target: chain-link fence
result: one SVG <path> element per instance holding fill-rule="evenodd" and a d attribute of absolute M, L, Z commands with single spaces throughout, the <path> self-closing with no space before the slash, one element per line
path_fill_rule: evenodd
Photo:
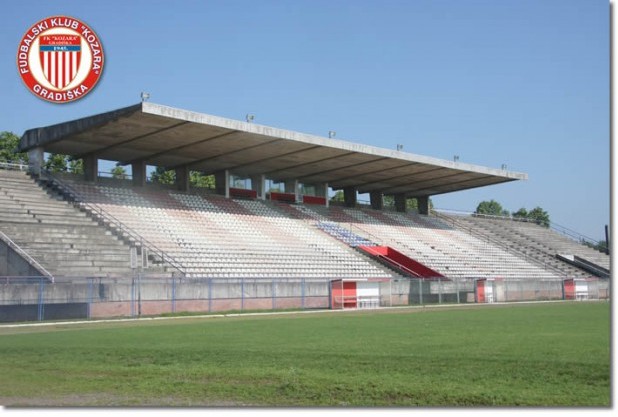
<path fill-rule="evenodd" d="M 434 304 L 453 304 L 559 300 L 610 299 L 609 280 L 474 279 L 409 279 L 375 280 L 377 289 L 371 289 L 370 280 L 357 280 L 353 291 L 343 290 L 343 284 L 333 284 L 333 279 L 237 278 L 232 279 L 214 278 L 153 278 L 137 274 L 127 279 L 74 277 L 70 278 L 58 278 L 53 284 L 46 277 L 0 277 L 0 322 L 113 317 L 132 317 L 169 314 L 265 310 L 347 308 L 366 308 Z"/>

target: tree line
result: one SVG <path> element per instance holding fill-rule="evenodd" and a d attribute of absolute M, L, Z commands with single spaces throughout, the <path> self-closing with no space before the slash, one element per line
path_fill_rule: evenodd
<path fill-rule="evenodd" d="M 502 207 L 500 203 L 492 199 L 489 201 L 483 201 L 479 203 L 474 213 L 480 215 L 485 215 L 514 218 L 512 219 L 527 220 L 533 222 L 545 227 L 550 227 L 550 216 L 545 210 L 538 206 L 529 211 L 525 208 L 521 208 L 515 212 L 512 213 Z"/>

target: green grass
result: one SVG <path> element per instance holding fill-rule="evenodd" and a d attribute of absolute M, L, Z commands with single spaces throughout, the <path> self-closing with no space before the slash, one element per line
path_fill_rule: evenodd
<path fill-rule="evenodd" d="M 59 325 L 48 328 L 0 328 L 0 404 L 30 406 L 439 406 L 610 406 L 610 304 L 573 302 L 527 305 L 408 309 L 367 312 L 216 318 L 185 318 L 178 320 Z"/>

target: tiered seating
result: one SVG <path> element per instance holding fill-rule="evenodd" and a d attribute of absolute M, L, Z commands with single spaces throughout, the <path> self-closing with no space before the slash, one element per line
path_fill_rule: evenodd
<path fill-rule="evenodd" d="M 390 273 L 349 248 L 310 226 L 261 201 L 228 199 L 218 196 L 207 196 L 164 190 L 150 191 L 146 188 L 121 187 L 75 183 L 72 185 L 89 203 L 100 207 L 180 262 L 189 276 L 220 278 L 357 278 L 390 277 Z"/>
<path fill-rule="evenodd" d="M 609 256 L 586 246 L 546 228 L 533 223 L 517 221 L 469 216 L 450 216 L 456 225 L 473 228 L 502 241 L 507 242 L 511 246 L 523 252 L 527 252 L 529 256 L 551 265 L 571 277 L 586 277 L 590 275 L 555 258 L 555 254 L 575 255 L 591 261 L 604 268 L 609 269 Z"/>
<path fill-rule="evenodd" d="M 277 277 L 296 278 L 358 278 L 396 276 L 349 247 L 373 244 L 389 246 L 449 278 L 560 278 L 574 274 L 557 272 L 552 266 L 547 268 L 504 249 L 495 243 L 497 239 L 485 240 L 469 233 L 464 229 L 455 228 L 436 217 L 381 211 L 280 203 L 246 199 L 236 200 L 214 195 L 201 195 L 148 187 L 136 187 L 74 182 L 73 186 L 86 202 L 101 208 L 160 249 L 176 259 L 191 276 L 241 278 Z"/>
<path fill-rule="evenodd" d="M 131 276 L 129 257 L 129 247 L 125 245 L 108 231 L 58 196 L 50 195 L 24 172 L 0 170 L 0 229 L 12 240 L 55 277 L 64 276 Z"/>
<path fill-rule="evenodd" d="M 336 223 L 332 222 L 326 222 L 322 221 L 316 223 L 316 227 L 323 230 L 331 235 L 347 244 L 352 247 L 363 246 L 374 246 L 375 243 L 352 232 L 340 226 Z"/>
<path fill-rule="evenodd" d="M 420 230 L 424 237 L 438 247 L 444 248 L 444 252 L 452 259 L 457 259 L 463 266 L 454 267 L 460 275 L 469 273 L 471 266 L 486 277 L 525 278 L 547 278 L 551 279 L 557 277 L 553 271 L 546 269 L 510 253 L 490 242 L 482 240 L 468 233 L 450 227 L 436 218 L 411 214 L 406 215 L 399 213 L 388 213 L 389 216 L 403 224 L 407 224 Z"/>
<path fill-rule="evenodd" d="M 488 242 L 482 241 L 467 233 L 454 229 L 436 218 L 411 214 L 332 207 L 328 212 L 330 221 L 342 224 L 353 224 L 355 233 L 364 234 L 366 238 L 372 239 L 377 236 L 383 245 L 387 245 L 397 249 L 406 255 L 449 277 L 468 277 L 541 278 L 555 279 L 559 277 L 552 272 L 511 254 Z M 304 210 L 314 210 L 311 206 Z"/>

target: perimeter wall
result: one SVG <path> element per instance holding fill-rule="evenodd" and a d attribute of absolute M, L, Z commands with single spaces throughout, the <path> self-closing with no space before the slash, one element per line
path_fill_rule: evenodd
<path fill-rule="evenodd" d="M 0 322 L 119 317 L 130 317 L 184 313 L 204 313 L 230 311 L 300 309 L 330 309 L 330 279 L 299 279 L 265 278 L 255 279 L 173 278 L 165 279 L 138 276 L 128 279 L 92 278 L 57 278 L 56 283 L 50 283 L 46 278 L 0 277 Z M 393 280 L 381 286 L 380 307 L 448 303 L 476 303 L 476 279 L 444 280 L 402 279 Z M 494 302 L 560 300 L 564 298 L 562 280 L 497 280 Z M 609 299 L 609 282 L 597 281 L 590 285 L 589 299 Z"/>

